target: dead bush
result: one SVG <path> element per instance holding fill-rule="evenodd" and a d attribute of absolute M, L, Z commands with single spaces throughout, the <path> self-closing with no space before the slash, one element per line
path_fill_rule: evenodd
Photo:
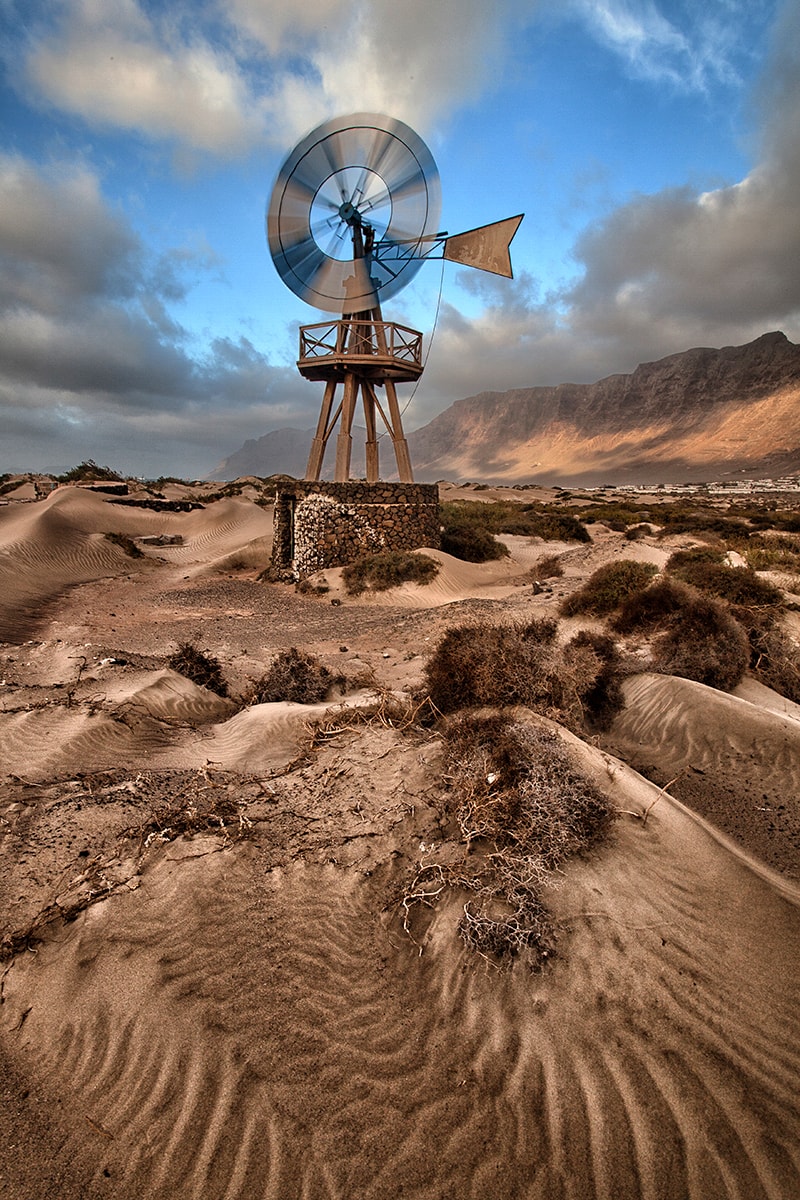
<path fill-rule="evenodd" d="M 529 574 L 530 578 L 534 580 L 538 580 L 563 577 L 564 571 L 559 555 L 546 555 L 539 558 L 530 569 Z"/>
<path fill-rule="evenodd" d="M 730 691 L 739 683 L 747 667 L 750 655 L 747 635 L 725 605 L 713 597 L 699 595 L 692 598 L 671 617 L 667 629 L 653 640 L 651 651 L 654 664 L 661 671 L 699 682 L 724 691 Z"/>
<path fill-rule="evenodd" d="M 333 686 L 344 683 L 343 677 L 335 675 L 314 656 L 292 647 L 277 656 L 266 675 L 256 682 L 248 699 L 250 704 L 255 704 L 287 701 L 303 704 L 315 704 L 324 700 Z"/>
<path fill-rule="evenodd" d="M 549 618 L 522 625 L 498 626 L 487 623 L 469 624 L 448 629 L 425 667 L 425 686 L 432 702 L 443 714 L 471 707 L 498 707 L 524 705 L 578 730 L 588 722 L 605 723 L 622 704 L 622 694 L 615 680 L 620 668 L 610 640 L 581 634 L 563 649 L 557 642 L 557 623 Z"/>
<path fill-rule="evenodd" d="M 621 606 L 629 596 L 645 587 L 657 572 L 657 568 L 652 564 L 623 559 L 606 564 L 595 571 L 581 588 L 563 599 L 560 610 L 565 617 L 581 614 L 605 616 Z"/>
<path fill-rule="evenodd" d="M 128 535 L 117 532 L 108 532 L 103 536 L 108 540 L 122 549 L 126 555 L 132 558 L 140 558 L 144 557 L 142 550 L 136 544 Z"/>
<path fill-rule="evenodd" d="M 447 887 L 459 887 L 472 894 L 465 904 L 458 931 L 467 945 L 492 961 L 506 963 L 523 954 L 531 969 L 541 969 L 556 951 L 557 930 L 540 892 L 569 857 L 583 852 L 606 837 L 616 814 L 606 798 L 574 767 L 561 740 L 552 730 L 531 726 L 506 714 L 461 715 L 446 726 L 443 738 L 451 811 L 467 849 L 462 867 L 455 868 L 433 861 L 418 869 L 401 897 L 407 932 L 411 907 L 420 902 L 431 906 Z"/>
<path fill-rule="evenodd" d="M 752 673 L 759 681 L 793 702 L 800 704 L 800 646 L 778 625 L 770 624 L 762 627 L 755 625 L 748 630 L 751 660 L 750 668 Z"/>
<path fill-rule="evenodd" d="M 167 666 L 188 678 L 193 682 L 214 692 L 223 697 L 228 696 L 228 689 L 223 677 L 219 660 L 199 650 L 189 642 L 183 642 L 167 661 Z"/>

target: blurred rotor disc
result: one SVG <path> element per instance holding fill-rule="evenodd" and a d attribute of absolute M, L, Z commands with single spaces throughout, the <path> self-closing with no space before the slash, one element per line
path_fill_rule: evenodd
<path fill-rule="evenodd" d="M 318 309 L 345 314 L 372 309 L 378 302 L 397 293 L 415 275 L 423 260 L 422 240 L 436 234 L 440 209 L 439 175 L 430 151 L 418 135 L 401 121 L 374 114 L 362 113 L 327 121 L 302 140 L 283 164 L 274 186 L 267 211 L 267 237 L 271 254 L 280 277 L 295 294 Z M 384 262 L 377 257 L 354 262 L 352 226 L 372 227 L 376 247 L 397 244 L 402 248 Z"/>

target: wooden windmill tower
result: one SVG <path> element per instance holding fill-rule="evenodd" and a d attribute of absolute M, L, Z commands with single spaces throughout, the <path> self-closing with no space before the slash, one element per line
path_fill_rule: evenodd
<path fill-rule="evenodd" d="M 338 319 L 301 327 L 298 369 L 305 378 L 325 383 L 322 405 L 307 465 L 305 480 L 319 481 L 326 449 L 337 426 L 334 482 L 350 481 L 353 422 L 360 398 L 366 429 L 366 479 L 373 484 L 380 478 L 378 419 L 391 439 L 400 482 L 413 484 L 413 473 L 395 385 L 418 380 L 423 371 L 422 336 L 418 331 L 383 319 L 380 301 L 392 296 L 410 281 L 426 258 L 444 258 L 511 278 L 509 246 L 523 216 L 518 216 L 451 237 L 437 230 L 440 207 L 439 173 L 427 146 L 406 124 L 390 118 L 363 113 L 330 121 L 313 131 L 294 149 L 279 172 L 267 212 L 268 242 L 278 273 L 292 291 L 318 309 L 338 314 Z"/>

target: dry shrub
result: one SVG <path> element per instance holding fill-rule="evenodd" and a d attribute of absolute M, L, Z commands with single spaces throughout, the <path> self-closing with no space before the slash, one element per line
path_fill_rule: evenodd
<path fill-rule="evenodd" d="M 641 523 L 636 525 L 628 526 L 625 530 L 625 539 L 631 541 L 638 541 L 652 534 L 652 526 L 648 523 Z"/>
<path fill-rule="evenodd" d="M 223 697 L 228 695 L 227 685 L 223 679 L 219 660 L 199 650 L 190 643 L 184 641 L 166 662 L 169 667 L 197 684 L 210 690 Z"/>
<path fill-rule="evenodd" d="M 661 671 L 699 682 L 724 691 L 731 691 L 742 679 L 750 658 L 748 639 L 746 633 L 723 603 L 712 597 L 698 595 L 692 598 L 673 615 L 666 630 L 655 638 L 652 644 L 653 664 Z"/>
<path fill-rule="evenodd" d="M 671 556 L 666 565 L 666 571 L 701 591 L 725 600 L 737 608 L 747 609 L 760 608 L 780 609 L 783 605 L 783 596 L 779 589 L 767 581 L 762 579 L 749 567 L 729 567 L 722 560 L 724 553 L 707 547 L 677 552 Z"/>
<path fill-rule="evenodd" d="M 502 707 L 522 704 L 574 728 L 580 730 L 588 719 L 605 723 L 612 711 L 618 711 L 622 703 L 621 691 L 615 681 L 619 665 L 610 640 L 580 634 L 563 649 L 556 641 L 557 623 L 549 618 L 520 625 L 498 626 L 481 622 L 448 629 L 425 667 L 425 684 L 432 703 L 444 714 L 471 707 Z"/>
<path fill-rule="evenodd" d="M 571 616 L 581 614 L 604 616 L 619 608 L 629 596 L 645 587 L 657 572 L 657 568 L 652 564 L 623 559 L 606 564 L 595 571 L 581 588 L 564 598 L 561 604 L 562 615 Z"/>
<path fill-rule="evenodd" d="M 386 691 L 379 691 L 375 699 L 369 703 L 350 706 L 343 706 L 327 712 L 322 716 L 309 722 L 306 727 L 309 735 L 308 748 L 312 750 L 331 743 L 335 739 L 350 732 L 371 728 L 391 729 L 403 734 L 428 732 L 427 727 L 433 724 L 437 716 L 427 697 L 415 698 Z"/>
<path fill-rule="evenodd" d="M 574 636 L 564 649 L 564 661 L 572 668 L 576 681 L 576 687 L 587 725 L 600 729 L 606 729 L 624 706 L 624 698 L 621 687 L 622 660 L 616 645 L 609 635 L 589 630 L 581 630 Z"/>
<path fill-rule="evenodd" d="M 246 839 L 250 834 L 253 824 L 245 814 L 244 807 L 225 792 L 219 793 L 218 789 L 209 788 L 206 795 L 194 794 L 187 796 L 178 795 L 173 799 L 155 806 L 140 824 L 125 831 L 125 836 L 138 837 L 140 850 L 148 848 L 154 844 L 172 841 L 179 837 L 190 838 L 196 834 L 216 834 L 231 842 Z"/>
<path fill-rule="evenodd" d="M 613 629 L 621 633 L 648 632 L 667 623 L 672 616 L 686 606 L 697 593 L 685 585 L 670 578 L 666 577 L 658 579 L 649 586 L 634 593 L 626 599 L 617 613 L 613 615 L 609 623 Z"/>
<path fill-rule="evenodd" d="M 559 555 L 545 555 L 536 560 L 529 572 L 530 579 L 538 580 L 563 577 L 564 571 Z"/>
<path fill-rule="evenodd" d="M 766 570 L 789 572 L 798 572 L 800 568 L 800 538 L 778 534 L 752 534 L 746 543 L 739 547 L 747 560 L 748 566 L 757 571 Z"/>
<path fill-rule="evenodd" d="M 556 928 L 540 894 L 569 857 L 583 852 L 606 837 L 616 814 L 606 798 L 573 766 L 561 740 L 552 730 L 535 727 L 498 713 L 460 716 L 446 727 L 443 737 L 447 777 L 451 785 L 450 806 L 467 849 L 461 869 L 431 861 L 419 869 L 402 897 L 407 931 L 410 907 L 417 902 L 432 905 L 447 887 L 459 887 L 473 894 L 463 908 L 459 931 L 467 946 L 501 964 L 524 954 L 531 969 L 541 969 L 556 951 Z"/>
<path fill-rule="evenodd" d="M 439 563 L 425 554 L 396 550 L 382 552 L 362 557 L 343 568 L 342 577 L 347 592 L 352 595 L 358 595 L 369 589 L 377 591 L 390 589 L 408 581 L 427 585 L 439 572 Z"/>
<path fill-rule="evenodd" d="M 343 677 L 335 675 L 314 656 L 293 647 L 280 653 L 271 665 L 269 672 L 254 684 L 248 703 L 255 704 L 288 701 L 304 704 L 315 704 L 325 699 L 332 687 L 344 683 Z"/>
<path fill-rule="evenodd" d="M 753 625 L 748 631 L 751 660 L 751 673 L 762 683 L 795 703 L 800 703 L 800 646 L 778 625 L 767 624 L 763 626 Z"/>
<path fill-rule="evenodd" d="M 142 550 L 136 544 L 128 535 L 117 532 L 108 532 L 103 536 L 108 540 L 122 549 L 127 556 L 134 558 L 140 558 L 144 557 Z"/>

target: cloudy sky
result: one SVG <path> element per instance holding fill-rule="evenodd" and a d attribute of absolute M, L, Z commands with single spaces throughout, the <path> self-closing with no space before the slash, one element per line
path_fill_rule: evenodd
<path fill-rule="evenodd" d="M 3 136 L 0 148 L 0 471 L 62 470 L 87 457 L 133 474 L 202 476 L 245 441 L 284 424 L 307 429 L 317 421 L 320 387 L 301 380 L 294 365 L 298 325 L 324 319 L 280 283 L 266 248 L 263 213 L 279 166 L 297 141 L 324 119 L 357 111 L 383 112 L 406 121 L 426 140 L 440 168 L 443 228 L 453 233 L 524 211 L 526 217 L 512 245 L 514 281 L 430 261 L 383 314 L 433 334 L 425 373 L 405 416 L 408 429 L 421 425 L 456 399 L 487 389 L 592 380 L 692 346 L 739 344 L 775 328 L 800 342 L 800 0 L 471 0 L 0 0 Z"/>

